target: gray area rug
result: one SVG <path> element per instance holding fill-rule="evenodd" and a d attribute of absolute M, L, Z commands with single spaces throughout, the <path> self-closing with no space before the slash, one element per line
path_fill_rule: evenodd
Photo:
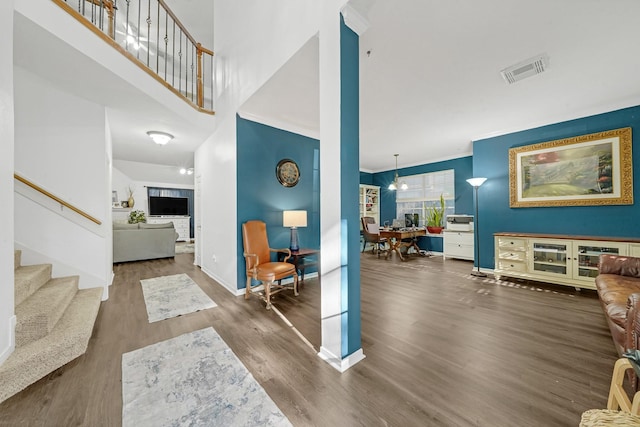
<path fill-rule="evenodd" d="M 292 426 L 288 420 L 213 328 L 209 327 L 123 354 L 122 360 L 123 408 L 123 427 L 192 426 Z"/>
<path fill-rule="evenodd" d="M 144 298 L 150 323 L 190 313 L 217 306 L 187 274 L 177 274 L 179 275 L 165 276 L 141 280 Z"/>

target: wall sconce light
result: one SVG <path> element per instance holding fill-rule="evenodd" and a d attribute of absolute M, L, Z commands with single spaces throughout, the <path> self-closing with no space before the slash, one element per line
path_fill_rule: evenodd
<path fill-rule="evenodd" d="M 293 251 L 299 251 L 299 246 L 297 228 L 300 227 L 307 227 L 307 210 L 294 210 L 292 211 L 283 211 L 283 227 L 291 227 L 290 250 Z"/>
<path fill-rule="evenodd" d="M 170 140 L 174 138 L 171 134 L 163 132 L 157 131 L 148 131 L 147 134 L 156 144 L 162 145 L 166 145 Z"/>

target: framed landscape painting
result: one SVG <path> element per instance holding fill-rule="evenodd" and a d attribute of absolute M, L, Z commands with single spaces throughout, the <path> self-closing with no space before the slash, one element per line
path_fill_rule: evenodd
<path fill-rule="evenodd" d="M 633 204 L 633 184 L 631 128 L 623 128 L 509 149 L 510 207 L 575 206 L 598 205 L 620 205 Z"/>

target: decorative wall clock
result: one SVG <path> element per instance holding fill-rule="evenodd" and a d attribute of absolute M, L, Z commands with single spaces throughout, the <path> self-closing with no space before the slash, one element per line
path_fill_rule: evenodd
<path fill-rule="evenodd" d="M 283 186 L 288 187 L 293 187 L 298 183 L 300 178 L 300 174 L 298 166 L 294 160 L 288 159 L 281 159 L 277 165 L 276 170 L 276 175 L 278 180 Z"/>

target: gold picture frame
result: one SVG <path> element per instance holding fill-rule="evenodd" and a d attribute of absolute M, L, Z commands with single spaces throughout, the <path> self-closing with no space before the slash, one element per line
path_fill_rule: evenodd
<path fill-rule="evenodd" d="M 628 205 L 633 203 L 632 135 L 631 127 L 617 129 L 509 149 L 510 208 L 606 205 Z"/>

